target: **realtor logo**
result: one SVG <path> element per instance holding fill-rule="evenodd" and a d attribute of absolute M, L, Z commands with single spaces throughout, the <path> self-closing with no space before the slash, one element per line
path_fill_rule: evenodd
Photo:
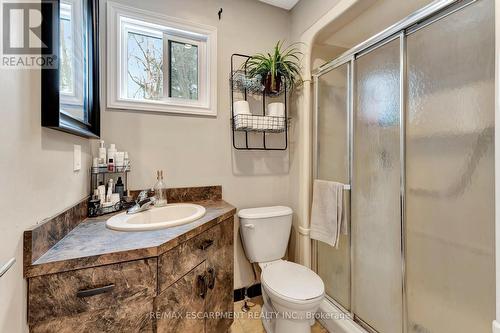
<path fill-rule="evenodd" d="M 42 23 L 44 19 L 57 23 L 57 17 L 58 9 L 56 1 L 43 1 L 38 3 L 24 2 L 2 2 L 2 52 L 0 65 L 3 67 L 18 68 L 57 68 L 57 56 L 54 51 L 53 47 L 58 29 L 51 29 L 52 33 L 42 35 Z"/>

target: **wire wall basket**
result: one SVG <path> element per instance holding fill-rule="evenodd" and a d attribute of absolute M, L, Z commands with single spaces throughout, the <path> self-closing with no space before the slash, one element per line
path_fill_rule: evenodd
<path fill-rule="evenodd" d="M 288 83 L 283 76 L 280 90 L 274 93 L 267 93 L 261 76 L 249 77 L 247 73 L 246 65 L 251 56 L 240 54 L 233 54 L 231 57 L 231 72 L 230 80 L 231 106 L 231 122 L 233 146 L 236 150 L 287 150 L 288 146 L 288 131 L 290 126 L 291 120 L 288 116 L 287 95 L 288 91 Z M 248 112 L 244 113 L 235 113 L 234 106 L 234 102 L 239 101 L 250 101 L 258 103 L 248 104 L 255 108 Z M 284 105 L 281 114 L 276 115 L 268 110 L 268 101 L 278 102 Z"/>
<path fill-rule="evenodd" d="M 260 116 L 249 114 L 238 114 L 233 117 L 233 129 L 236 131 L 249 131 L 260 132 L 277 133 L 281 133 L 286 130 L 287 122 L 287 118 L 283 117 L 271 116 Z"/>

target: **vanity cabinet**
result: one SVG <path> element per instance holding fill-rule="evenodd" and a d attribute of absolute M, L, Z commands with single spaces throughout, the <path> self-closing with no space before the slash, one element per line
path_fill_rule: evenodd
<path fill-rule="evenodd" d="M 33 277 L 28 279 L 28 321 L 31 332 L 66 332 L 70 333 L 99 332 L 226 332 L 232 324 L 233 300 L 233 218 L 231 217 L 204 231 L 156 257 L 108 265 Z"/>

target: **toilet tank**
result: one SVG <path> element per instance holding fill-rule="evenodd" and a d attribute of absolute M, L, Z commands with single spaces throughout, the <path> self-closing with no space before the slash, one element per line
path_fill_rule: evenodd
<path fill-rule="evenodd" d="M 245 253 L 250 262 L 254 262 L 261 263 L 280 259 L 285 255 L 288 244 L 292 222 L 292 209 L 284 206 L 275 206 L 271 207 L 264 207 L 239 210 L 238 215 L 240 222 L 240 232 Z"/>

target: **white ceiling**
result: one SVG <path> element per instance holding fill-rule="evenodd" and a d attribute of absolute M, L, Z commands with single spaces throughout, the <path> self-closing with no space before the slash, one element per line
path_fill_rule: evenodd
<path fill-rule="evenodd" d="M 278 7 L 288 10 L 292 9 L 298 2 L 300 0 L 259 0 L 259 1 Z"/>

